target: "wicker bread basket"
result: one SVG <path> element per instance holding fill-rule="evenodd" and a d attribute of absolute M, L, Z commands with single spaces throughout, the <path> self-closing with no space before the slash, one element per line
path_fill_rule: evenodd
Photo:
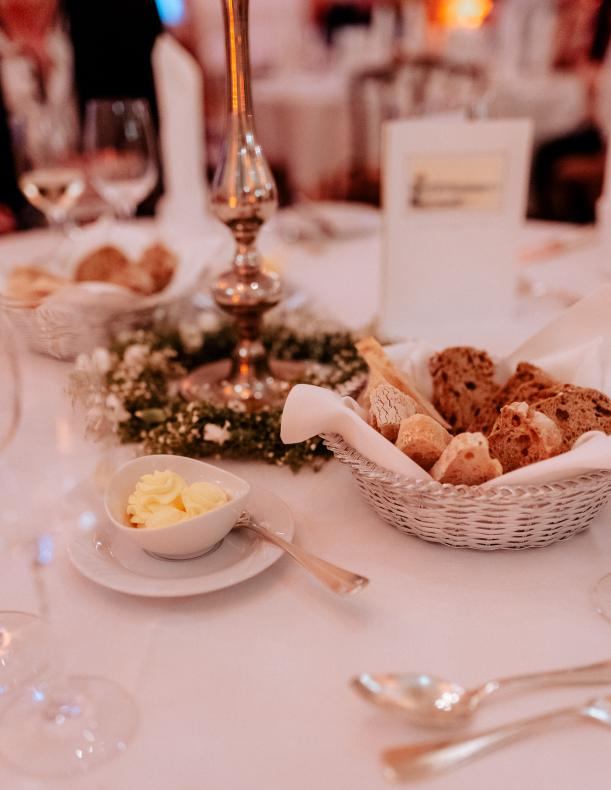
<path fill-rule="evenodd" d="M 441 484 L 435 481 L 416 480 L 388 471 L 365 458 L 336 434 L 325 434 L 322 439 L 339 461 L 349 466 L 364 498 L 387 523 L 408 534 L 452 547 L 482 550 L 510 549 L 514 550 L 541 547 L 566 539 L 586 529 L 606 502 L 611 490 L 611 471 L 600 471 L 552 483 L 527 486 L 509 486 L 487 487 Z"/>

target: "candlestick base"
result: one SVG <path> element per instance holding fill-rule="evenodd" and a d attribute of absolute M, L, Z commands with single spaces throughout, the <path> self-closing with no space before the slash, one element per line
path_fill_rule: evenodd
<path fill-rule="evenodd" d="M 268 408 L 281 408 L 293 382 L 297 381 L 303 376 L 307 363 L 300 361 L 291 361 L 271 359 L 264 369 L 254 370 L 248 365 L 234 373 L 234 360 L 226 358 L 197 368 L 181 381 L 180 390 L 185 400 L 206 401 L 217 405 L 250 412 Z"/>

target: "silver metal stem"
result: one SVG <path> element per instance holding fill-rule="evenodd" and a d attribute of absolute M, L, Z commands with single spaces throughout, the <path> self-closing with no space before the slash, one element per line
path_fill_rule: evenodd
<path fill-rule="evenodd" d="M 288 386 L 272 376 L 261 338 L 261 326 L 264 313 L 280 301 L 281 289 L 278 277 L 261 271 L 261 257 L 255 245 L 260 226 L 271 217 L 277 208 L 277 192 L 273 177 L 255 135 L 250 85 L 250 72 L 248 38 L 248 0 L 222 0 L 223 4 L 228 72 L 227 79 L 227 121 L 226 134 L 212 189 L 212 206 L 217 217 L 229 227 L 237 243 L 232 269 L 222 275 L 211 288 L 216 304 L 235 319 L 239 340 L 232 358 L 230 371 L 225 379 L 212 386 L 212 381 L 219 368 L 210 370 L 209 383 L 218 398 L 228 403 L 238 403 L 254 408 L 280 401 Z"/>

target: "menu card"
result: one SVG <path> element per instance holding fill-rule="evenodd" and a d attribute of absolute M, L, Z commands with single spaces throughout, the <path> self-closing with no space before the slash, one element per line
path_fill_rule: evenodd
<path fill-rule="evenodd" d="M 490 320 L 498 321 L 511 315 L 515 285 L 520 228 L 524 219 L 532 139 L 532 124 L 529 120 L 487 121 L 412 120 L 387 122 L 383 134 L 383 200 L 384 220 L 380 323 L 381 332 L 391 336 L 426 335 L 426 327 L 479 325 Z"/>

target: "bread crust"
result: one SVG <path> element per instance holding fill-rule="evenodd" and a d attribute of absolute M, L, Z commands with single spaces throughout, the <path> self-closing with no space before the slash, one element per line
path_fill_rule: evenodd
<path fill-rule="evenodd" d="M 355 345 L 358 352 L 368 365 L 371 374 L 382 378 L 387 382 L 416 401 L 421 412 L 426 413 L 445 427 L 450 427 L 434 406 L 418 389 L 414 381 L 403 372 L 399 371 L 386 354 L 378 341 L 371 336 L 359 340 Z"/>
<path fill-rule="evenodd" d="M 556 423 L 543 413 L 536 410 L 525 402 L 515 402 L 502 407 L 499 415 L 488 438 L 491 454 L 501 462 L 504 473 L 554 456 L 561 452 L 563 439 L 562 433 Z"/>
<path fill-rule="evenodd" d="M 388 383 L 381 383 L 370 392 L 370 424 L 389 440 L 394 442 L 397 438 L 401 422 L 406 418 L 415 414 L 418 409 L 416 402 L 411 398 Z"/>
<path fill-rule="evenodd" d="M 490 456 L 487 438 L 481 433 L 465 433 L 454 436 L 432 468 L 430 473 L 434 479 L 442 483 L 457 485 L 480 485 L 502 474 L 503 469 L 499 461 Z"/>
<path fill-rule="evenodd" d="M 480 412 L 490 401 L 498 386 L 494 380 L 495 366 L 492 360 L 485 351 L 467 346 L 448 348 L 433 356 L 428 363 L 433 382 L 433 403 L 450 425 L 453 432 L 458 433 L 466 431 Z"/>
<path fill-rule="evenodd" d="M 597 390 L 570 385 L 564 385 L 560 391 L 548 391 L 541 394 L 548 395 L 534 404 L 534 408 L 547 416 L 555 422 L 562 434 L 562 451 L 570 450 L 576 439 L 584 433 L 593 430 L 601 431 L 607 434 L 611 434 L 611 399 Z"/>
<path fill-rule="evenodd" d="M 441 425 L 427 415 L 421 414 L 416 414 L 401 421 L 396 443 L 396 447 L 427 471 L 433 466 L 449 443 L 452 437 Z"/>
<path fill-rule="evenodd" d="M 487 403 L 483 405 L 469 426 L 469 431 L 480 431 L 488 436 L 503 406 L 513 402 L 525 402 L 531 405 L 539 399 L 541 391 L 560 385 L 556 380 L 540 368 L 530 363 L 523 361 L 518 363 L 515 371 L 506 382 L 493 393 Z"/>

